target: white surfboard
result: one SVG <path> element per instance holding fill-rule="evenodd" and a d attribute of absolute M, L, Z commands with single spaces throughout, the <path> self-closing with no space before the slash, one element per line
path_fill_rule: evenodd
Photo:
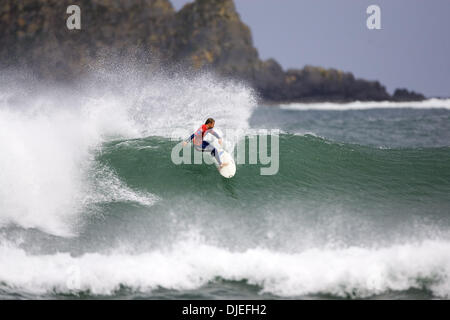
<path fill-rule="evenodd" d="M 227 178 L 231 178 L 235 175 L 236 171 L 236 166 L 234 160 L 230 154 L 226 151 L 222 149 L 219 149 L 219 156 L 223 164 L 224 163 L 228 163 L 228 165 L 222 167 L 219 171 L 219 172 L 223 177 Z"/>

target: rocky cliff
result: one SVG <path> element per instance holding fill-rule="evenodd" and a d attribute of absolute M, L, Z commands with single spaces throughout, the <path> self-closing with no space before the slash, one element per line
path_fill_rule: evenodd
<path fill-rule="evenodd" d="M 223 76 L 241 79 L 249 82 L 260 94 L 263 99 L 274 101 L 306 101 L 329 100 L 338 101 L 361 100 L 422 100 L 424 96 L 404 89 L 399 90 L 391 97 L 379 82 L 356 79 L 352 74 L 332 69 L 308 66 L 298 70 L 285 70 L 273 59 L 262 61 L 253 45 L 250 28 L 241 21 L 232 0 L 197 0 L 184 6 L 180 11 L 176 12 L 168 0 L 3 0 L 0 5 L 0 64 L 4 67 L 18 66 L 32 70 L 42 78 L 69 81 L 82 75 L 105 56 L 135 54 L 139 52 L 150 53 L 153 60 L 166 65 L 183 65 L 195 70 L 213 70 Z M 81 8 L 81 30 L 68 30 L 66 26 L 67 7 L 74 4 Z"/>

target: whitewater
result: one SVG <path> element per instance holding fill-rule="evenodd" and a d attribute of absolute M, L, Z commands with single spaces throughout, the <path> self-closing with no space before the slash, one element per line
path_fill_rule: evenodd
<path fill-rule="evenodd" d="M 75 84 L 47 84 L 36 80 L 34 76 L 20 72 L 3 72 L 0 81 L 0 298 L 143 298 L 147 299 L 288 298 L 433 298 L 448 299 L 450 294 L 450 109 L 448 100 L 433 99 L 415 103 L 372 102 L 265 105 L 247 84 L 209 74 L 197 74 L 156 72 L 152 74 L 126 69 L 97 71 Z M 259 129 L 280 129 L 280 171 L 274 176 L 260 176 L 261 164 L 239 164 L 234 179 L 223 179 L 212 165 L 177 165 L 171 162 L 171 150 L 209 117 L 216 118 L 216 127 L 222 132 L 238 131 L 242 137 Z M 237 139 L 230 136 L 225 147 L 234 154 Z"/>

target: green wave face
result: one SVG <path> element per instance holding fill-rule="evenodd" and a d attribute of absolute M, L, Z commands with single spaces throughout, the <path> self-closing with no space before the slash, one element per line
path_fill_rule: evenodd
<path fill-rule="evenodd" d="M 310 135 L 301 136 L 282 133 L 280 137 L 279 173 L 268 176 L 260 175 L 261 164 L 238 164 L 236 176 L 230 180 L 222 178 L 213 165 L 173 164 L 170 157 L 171 150 L 178 142 L 163 138 L 151 137 L 144 139 L 115 141 L 105 144 L 97 160 L 113 169 L 120 178 L 133 189 L 152 193 L 161 199 L 153 207 L 144 209 L 147 219 L 140 219 L 145 225 L 155 226 L 167 236 L 176 236 L 192 226 L 211 240 L 242 248 L 260 245 L 293 251 L 302 250 L 310 246 L 331 245 L 381 245 L 397 241 L 417 239 L 438 235 L 442 237 L 448 228 L 448 215 L 450 204 L 450 148 L 382 149 L 333 142 Z"/>

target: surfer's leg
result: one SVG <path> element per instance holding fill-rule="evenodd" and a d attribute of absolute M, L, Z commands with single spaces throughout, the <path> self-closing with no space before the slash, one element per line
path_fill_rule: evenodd
<path fill-rule="evenodd" d="M 215 157 L 219 165 L 223 164 L 222 163 L 220 159 L 219 154 L 216 148 L 213 148 L 212 152 L 211 150 L 211 155 Z"/>
<path fill-rule="evenodd" d="M 220 159 L 219 154 L 216 148 L 215 148 L 206 141 L 203 141 L 202 146 L 202 150 L 203 152 L 206 151 L 210 152 L 212 156 L 214 156 L 217 161 L 219 165 L 219 167 L 222 163 Z"/>

